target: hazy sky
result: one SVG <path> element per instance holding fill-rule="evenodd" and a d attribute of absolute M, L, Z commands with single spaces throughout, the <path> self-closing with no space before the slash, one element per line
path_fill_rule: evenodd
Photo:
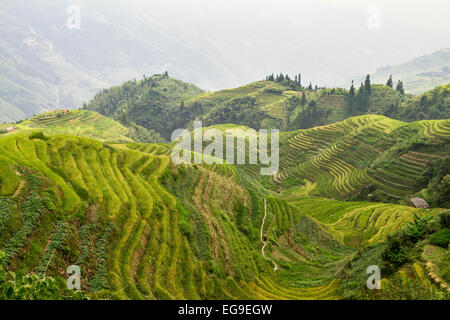
<path fill-rule="evenodd" d="M 236 86 L 260 79 L 273 72 L 280 72 L 292 74 L 302 73 L 305 80 L 322 85 L 348 85 L 354 79 L 388 65 L 394 66 L 450 46 L 450 0 L 62 0 L 6 0 L 19 16 L 32 3 L 37 13 L 32 10 L 24 18 L 59 45 L 59 50 L 67 50 L 67 55 L 84 63 L 88 69 L 101 66 L 106 68 L 100 75 L 109 75 L 116 83 L 137 75 L 127 73 L 130 69 L 138 74 L 162 72 L 167 69 L 174 76 L 212 90 Z M 67 6 L 80 5 L 82 26 L 81 32 L 68 34 L 58 33 L 59 28 L 66 28 Z M 117 53 L 117 57 L 113 58 L 111 52 Z"/>
<path fill-rule="evenodd" d="M 292 0 L 287 10 L 291 9 L 296 10 L 300 9 L 310 2 L 316 1 L 339 6 L 345 6 L 362 11 L 366 11 L 368 7 L 375 5 L 379 6 L 383 15 L 412 23 L 437 31 L 450 31 L 450 21 L 449 17 L 450 9 L 450 0 Z M 262 6 L 269 7 L 278 5 L 278 1 L 268 0 L 170 0 L 128 0 L 127 2 L 131 4 L 137 4 L 147 6 L 153 6 L 157 3 L 163 2 L 165 6 L 172 6 L 174 11 L 177 12 L 177 6 L 182 6 L 184 10 L 183 13 L 188 14 L 190 10 L 194 11 L 198 9 L 198 5 L 209 7 L 219 7 L 229 8 L 232 6 L 243 7 Z M 190 8 L 189 4 L 196 4 Z"/>
<path fill-rule="evenodd" d="M 376 5 L 380 7 L 382 14 L 388 15 L 390 18 L 394 18 L 416 24 L 422 27 L 437 31 L 445 31 L 450 32 L 450 0 L 315 0 L 325 3 L 350 7 L 359 10 L 365 11 L 369 6 Z"/>

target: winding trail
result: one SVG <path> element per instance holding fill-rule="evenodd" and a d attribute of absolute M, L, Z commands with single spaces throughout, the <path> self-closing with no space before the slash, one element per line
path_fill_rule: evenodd
<path fill-rule="evenodd" d="M 263 236 L 263 232 L 265 220 L 267 216 L 267 209 L 266 200 L 264 197 L 264 208 L 265 212 L 263 220 L 261 226 L 260 233 L 260 237 L 261 241 L 263 244 L 263 246 L 261 250 L 263 257 L 268 260 L 271 261 L 274 266 L 274 271 L 275 273 L 278 269 L 278 267 L 274 260 L 270 259 L 272 258 L 267 257 L 264 250 L 267 245 L 267 241 L 268 240 L 264 241 Z"/>

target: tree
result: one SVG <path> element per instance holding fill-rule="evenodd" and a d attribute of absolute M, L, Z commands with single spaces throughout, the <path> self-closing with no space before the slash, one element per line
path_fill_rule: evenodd
<path fill-rule="evenodd" d="M 404 94 L 404 89 L 402 81 L 399 80 L 397 84 L 396 90 L 402 94 Z"/>
<path fill-rule="evenodd" d="M 355 91 L 354 82 L 352 79 L 352 83 L 349 91 L 349 95 L 351 96 L 355 96 Z"/>
<path fill-rule="evenodd" d="M 184 101 L 182 101 L 180 105 L 180 113 L 183 114 L 185 106 Z"/>
<path fill-rule="evenodd" d="M 301 106 L 305 106 L 307 103 L 306 94 L 307 93 L 303 92 L 301 100 Z"/>
<path fill-rule="evenodd" d="M 432 195 L 432 199 L 437 206 L 445 207 L 446 208 L 450 208 L 450 175 L 445 175 L 440 184 L 437 186 L 436 190 Z"/>
<path fill-rule="evenodd" d="M 309 92 L 310 91 L 314 90 L 313 89 L 311 81 L 308 87 Z"/>
<path fill-rule="evenodd" d="M 301 79 L 301 75 L 299 72 L 298 77 L 298 83 L 300 87 L 302 86 L 301 81 L 302 77 Z"/>
<path fill-rule="evenodd" d="M 370 96 L 371 92 L 371 86 L 370 75 L 367 75 L 364 86 L 365 88 L 366 94 L 367 92 Z"/>
<path fill-rule="evenodd" d="M 391 74 L 386 84 L 388 86 L 392 88 L 393 88 L 393 81 L 392 76 Z"/>

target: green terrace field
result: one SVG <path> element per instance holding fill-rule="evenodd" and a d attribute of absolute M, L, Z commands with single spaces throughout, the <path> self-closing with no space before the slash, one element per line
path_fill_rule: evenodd
<path fill-rule="evenodd" d="M 325 281 L 323 285 L 306 288 L 283 285 L 260 253 L 260 243 L 254 236 L 259 229 L 262 216 L 262 199 L 251 195 L 232 180 L 204 168 L 186 167 L 173 168 L 165 154 L 164 146 L 148 147 L 138 145 L 109 147 L 98 141 L 78 137 L 58 136 L 46 137 L 25 132 L 0 138 L 2 197 L 2 229 L 0 247 L 6 254 L 6 267 L 19 272 L 46 272 L 57 277 L 65 271 L 67 263 L 80 265 L 84 271 L 83 286 L 94 297 L 152 299 L 246 298 L 299 299 L 336 298 L 337 280 Z M 282 230 L 287 228 L 289 221 L 285 221 L 285 211 L 274 208 L 270 215 L 277 216 L 271 223 L 271 229 L 280 221 Z M 8 188 L 2 187 L 7 179 Z"/>
<path fill-rule="evenodd" d="M 241 99 L 250 98 L 254 99 L 257 108 L 265 113 L 270 117 L 267 119 L 269 127 L 273 123 L 279 123 L 279 121 L 284 121 L 287 113 L 286 106 L 284 100 L 289 97 L 295 95 L 301 95 L 300 92 L 291 91 L 286 87 L 277 83 L 269 81 L 259 81 L 242 87 L 214 92 L 208 92 L 192 98 L 187 101 L 188 104 L 200 103 L 210 109 L 212 109 L 216 106 L 223 105 Z M 279 120 L 278 122 L 274 122 L 269 119 Z"/>
<path fill-rule="evenodd" d="M 407 123 L 375 115 L 354 117 L 338 123 L 305 130 L 281 133 L 280 170 L 275 176 L 260 177 L 258 165 L 207 164 L 199 165 L 173 165 L 170 156 L 174 144 L 154 143 L 137 143 L 126 139 L 127 128 L 94 112 L 82 110 L 65 113 L 61 116 L 41 115 L 17 125 L 18 131 L 0 135 L 0 250 L 5 253 L 4 265 L 7 270 L 23 274 L 33 273 L 55 277 L 62 288 L 65 284 L 66 270 L 69 265 L 79 265 L 82 272 L 82 290 L 94 299 L 365 299 L 366 266 L 385 263 L 382 253 L 391 237 L 419 219 L 438 219 L 445 209 L 417 209 L 406 205 L 406 199 L 423 191 L 419 182 L 429 163 L 442 160 L 449 152 L 450 121 L 446 120 Z M 422 282 L 434 286 L 424 272 L 424 261 L 415 261 L 407 265 Z M 230 124 L 219 124 L 212 127 L 220 130 L 249 128 Z M 399 270 L 385 285 L 395 285 Z"/>
<path fill-rule="evenodd" d="M 117 122 L 96 112 L 87 110 L 75 110 L 73 111 L 56 111 L 38 115 L 20 124 L 18 128 L 27 129 L 41 129 L 46 135 L 69 134 L 75 136 L 80 136 L 110 142 L 133 142 L 133 139 L 127 137 L 129 129 Z"/>
<path fill-rule="evenodd" d="M 368 190 L 364 196 L 368 199 L 389 202 L 405 203 L 405 197 L 411 196 L 420 191 L 420 178 L 432 161 L 442 159 L 449 154 L 450 120 L 427 120 L 411 123 L 406 123 L 380 116 L 359 116 L 334 124 L 291 133 L 281 148 L 281 169 L 276 180 L 281 191 L 287 194 L 305 193 L 322 196 L 333 199 L 342 199 L 357 198 L 363 190 Z M 299 180 L 304 182 L 303 190 L 295 187 Z"/>
<path fill-rule="evenodd" d="M 300 109 L 300 105 L 294 107 L 294 109 L 289 109 L 288 104 L 289 99 L 295 97 L 300 100 L 303 94 L 307 96 L 307 101 L 317 101 L 319 107 L 328 109 L 331 113 L 330 117 L 327 121 L 331 121 L 336 118 L 341 119 L 344 117 L 343 110 L 345 102 L 343 95 L 332 94 L 329 89 L 321 89 L 317 91 L 305 91 L 301 92 L 292 90 L 288 87 L 282 84 L 271 81 L 259 81 L 238 88 L 212 92 L 207 92 L 191 98 L 185 102 L 189 105 L 200 103 L 205 106 L 209 110 L 214 110 L 214 106 L 224 105 L 241 99 L 250 98 L 254 99 L 257 109 L 263 111 L 266 115 L 263 125 L 266 127 L 272 127 L 285 124 L 287 116 L 295 117 Z M 206 119 L 215 114 L 206 111 Z M 215 119 L 216 121 L 221 119 Z"/>

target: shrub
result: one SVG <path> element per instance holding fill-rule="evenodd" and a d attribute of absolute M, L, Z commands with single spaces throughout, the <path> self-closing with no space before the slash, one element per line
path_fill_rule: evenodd
<path fill-rule="evenodd" d="M 432 244 L 446 248 L 449 246 L 450 242 L 450 229 L 443 229 L 439 231 L 430 236 L 429 240 L 431 244 Z"/>
<path fill-rule="evenodd" d="M 3 266 L 5 256 L 4 252 L 0 251 L 0 300 L 57 300 L 61 299 L 80 300 L 86 300 L 87 298 L 82 291 L 73 291 L 65 290 L 53 277 L 41 277 L 35 274 L 22 276 L 20 277 L 13 272 L 6 272 Z"/>
<path fill-rule="evenodd" d="M 440 222 L 443 228 L 450 228 L 450 211 L 449 211 L 442 213 L 440 216 Z"/>

